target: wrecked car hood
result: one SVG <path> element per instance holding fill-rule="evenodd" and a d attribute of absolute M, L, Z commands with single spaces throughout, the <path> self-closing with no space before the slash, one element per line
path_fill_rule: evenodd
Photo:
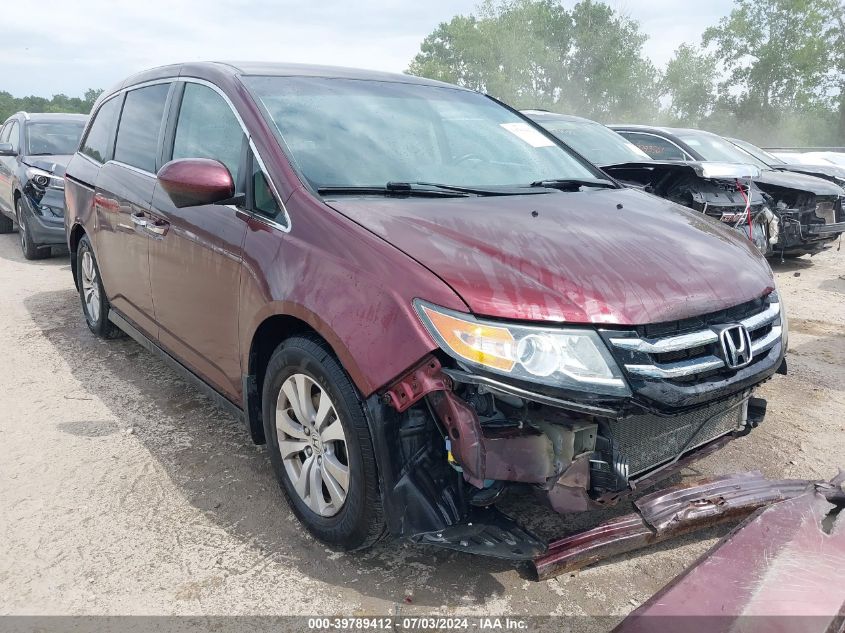
<path fill-rule="evenodd" d="M 766 295 L 774 286 L 769 266 L 747 238 L 707 217 L 651 195 L 631 189 L 608 189 L 566 193 L 462 198 L 341 198 L 326 200 L 329 205 L 405 252 L 446 281 L 477 315 L 524 320 L 632 325 L 677 320 L 730 307 Z"/>
<path fill-rule="evenodd" d="M 763 186 L 767 185 L 809 192 L 819 196 L 838 196 L 845 195 L 845 190 L 830 181 L 817 177 L 800 173 L 776 170 L 768 170 L 762 172 L 761 176 L 754 181 Z"/>
<path fill-rule="evenodd" d="M 662 173 L 671 172 L 691 171 L 700 178 L 733 181 L 737 179 L 745 180 L 751 178 L 757 178 L 761 173 L 758 168 L 750 165 L 740 165 L 710 161 L 690 161 L 682 162 L 676 161 L 644 160 L 633 162 L 603 165 L 602 169 L 611 174 L 628 170 L 644 170 Z"/>
<path fill-rule="evenodd" d="M 833 165 L 827 166 L 821 166 L 797 164 L 787 164 L 783 165 L 775 165 L 774 170 L 782 172 L 792 172 L 799 173 L 823 179 L 832 180 L 841 186 L 845 181 L 845 168 L 838 167 Z"/>
<path fill-rule="evenodd" d="M 26 156 L 22 158 L 22 162 L 28 166 L 40 169 L 54 174 L 58 176 L 64 176 L 67 165 L 71 157 L 70 155 L 51 155 L 47 156 Z"/>

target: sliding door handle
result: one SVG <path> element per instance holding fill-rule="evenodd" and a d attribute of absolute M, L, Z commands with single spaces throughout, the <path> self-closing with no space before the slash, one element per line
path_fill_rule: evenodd
<path fill-rule="evenodd" d="M 156 235 L 162 236 L 166 234 L 170 225 L 166 222 L 156 221 L 154 222 L 147 222 L 145 227 L 147 231 Z"/>
<path fill-rule="evenodd" d="M 132 223 L 137 226 L 143 228 L 148 226 L 148 220 L 141 214 L 132 214 L 131 217 Z"/>

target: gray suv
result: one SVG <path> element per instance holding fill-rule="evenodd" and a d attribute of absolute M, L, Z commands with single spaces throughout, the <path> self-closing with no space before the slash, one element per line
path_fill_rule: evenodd
<path fill-rule="evenodd" d="M 85 114 L 34 114 L 18 112 L 7 119 L 0 130 L 0 233 L 12 233 L 16 224 L 19 230 L 21 247 L 26 259 L 39 259 L 50 255 L 52 245 L 65 245 L 64 220 L 64 175 L 67 162 L 76 150 L 87 119 Z"/>

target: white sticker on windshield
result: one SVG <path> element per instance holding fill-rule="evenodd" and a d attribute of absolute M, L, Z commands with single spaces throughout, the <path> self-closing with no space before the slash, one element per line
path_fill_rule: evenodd
<path fill-rule="evenodd" d="M 555 143 L 525 122 L 501 123 L 501 127 L 518 137 L 523 141 L 536 148 L 554 146 Z"/>

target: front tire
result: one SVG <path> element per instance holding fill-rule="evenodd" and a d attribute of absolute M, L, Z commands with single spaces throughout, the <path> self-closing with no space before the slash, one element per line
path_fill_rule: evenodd
<path fill-rule="evenodd" d="M 284 341 L 272 355 L 265 374 L 262 402 L 264 427 L 273 468 L 293 512 L 315 538 L 332 547 L 348 551 L 369 547 L 384 535 L 385 529 L 377 476 L 376 461 L 362 402 L 353 384 L 326 344 L 315 336 L 297 336 Z"/>
<path fill-rule="evenodd" d="M 26 260 L 36 260 L 43 259 L 50 256 L 52 249 L 48 246 L 41 246 L 34 243 L 20 199 L 15 199 L 15 209 L 22 252 Z"/>
<path fill-rule="evenodd" d="M 89 239 L 86 234 L 80 240 L 77 250 L 77 277 L 80 297 L 84 316 L 89 329 L 99 337 L 109 339 L 120 337 L 121 332 L 108 318 L 110 307 L 101 279 L 99 268 Z"/>

